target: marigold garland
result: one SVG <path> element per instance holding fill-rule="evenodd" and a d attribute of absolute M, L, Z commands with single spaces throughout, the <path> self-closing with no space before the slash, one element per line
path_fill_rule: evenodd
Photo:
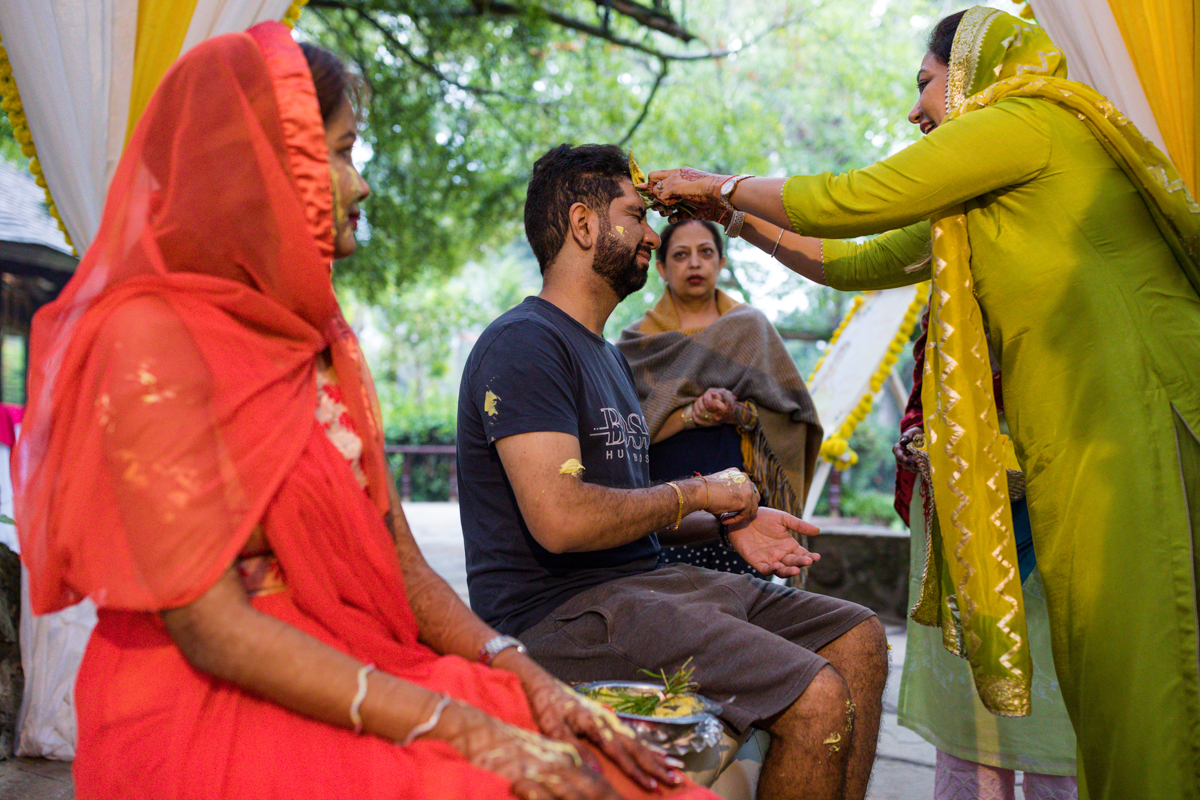
<path fill-rule="evenodd" d="M 910 305 L 886 353 L 870 379 L 868 390 L 838 429 L 823 442 L 820 449 L 820 456 L 840 471 L 847 469 L 858 462 L 858 455 L 849 445 L 849 440 L 857 427 L 872 409 L 874 396 L 880 391 L 907 344 L 921 312 L 928 300 L 930 288 L 928 281 L 918 285 L 916 295 Z M 849 311 L 832 336 L 825 353 L 818 362 L 807 382 L 812 383 L 825 358 L 836 343 L 854 315 L 864 303 L 867 292 L 856 296 Z"/>
<path fill-rule="evenodd" d="M 74 254 L 78 255 L 65 225 L 54 202 L 44 175 L 12 71 L 7 52 L 0 38 L 0 108 L 6 113 L 16 141 L 20 146 L 22 154 L 30 160 L 28 167 L 37 184 L 44 190 L 49 213 L 54 218 L 68 245 Z"/>
<path fill-rule="evenodd" d="M 299 20 L 303 7 L 308 4 L 309 0 L 294 0 L 283 17 L 281 22 L 290 28 L 294 28 L 295 23 Z"/>

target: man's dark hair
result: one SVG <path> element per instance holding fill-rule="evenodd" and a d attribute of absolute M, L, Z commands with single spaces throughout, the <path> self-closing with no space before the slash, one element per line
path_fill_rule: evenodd
<path fill-rule="evenodd" d="M 629 180 L 628 154 L 615 145 L 589 144 L 574 146 L 565 143 L 551 149 L 535 163 L 527 190 L 524 217 L 526 235 L 543 274 L 561 250 L 569 230 L 568 210 L 575 203 L 582 203 L 606 219 L 610 203 L 623 193 L 622 180 Z"/>
<path fill-rule="evenodd" d="M 948 16 L 939 21 L 931 33 L 928 41 L 927 50 L 935 56 L 939 62 L 945 65 L 949 65 L 953 42 L 959 26 L 966 11 L 962 11 Z"/>

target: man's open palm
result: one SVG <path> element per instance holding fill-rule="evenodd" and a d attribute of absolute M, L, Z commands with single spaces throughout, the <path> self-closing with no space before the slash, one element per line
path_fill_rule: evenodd
<path fill-rule="evenodd" d="M 798 535 L 817 535 L 820 529 L 787 513 L 774 509 L 760 507 L 754 518 L 729 526 L 729 538 L 736 551 L 761 574 L 769 576 L 774 575 L 785 578 L 798 575 L 802 568 L 820 559 L 820 555 L 801 546 L 797 539 Z"/>

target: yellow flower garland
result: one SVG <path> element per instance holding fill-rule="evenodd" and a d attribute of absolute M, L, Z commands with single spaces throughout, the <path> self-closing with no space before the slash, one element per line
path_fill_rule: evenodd
<path fill-rule="evenodd" d="M 928 281 L 918 285 L 916 294 L 905 314 L 902 322 L 885 355 L 871 377 L 868 390 L 841 426 L 821 444 L 820 457 L 833 464 L 835 469 L 842 471 L 857 463 L 859 457 L 849 446 L 849 440 L 857 427 L 872 409 L 874 396 L 880 391 L 907 344 L 921 312 L 928 300 L 930 288 Z M 809 378 L 811 384 L 825 358 L 836 343 L 852 318 L 865 301 L 866 293 L 856 296 L 849 311 L 832 336 L 825 354 L 821 357 Z"/>
<path fill-rule="evenodd" d="M 282 23 L 286 25 L 290 28 L 294 28 L 295 23 L 299 20 L 303 8 L 310 0 L 294 0 L 282 19 Z"/>
<path fill-rule="evenodd" d="M 29 169 L 35 178 L 36 183 L 44 190 L 49 213 L 56 221 L 67 243 L 77 256 L 70 236 L 62 220 L 52 197 L 43 173 L 13 74 L 6 50 L 0 39 L 0 108 L 6 112 L 16 140 L 20 146 L 22 154 L 30 159 Z"/>

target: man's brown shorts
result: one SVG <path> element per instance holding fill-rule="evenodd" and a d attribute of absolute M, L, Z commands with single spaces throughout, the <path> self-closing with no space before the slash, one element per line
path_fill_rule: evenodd
<path fill-rule="evenodd" d="M 533 658 L 565 682 L 648 679 L 642 670 L 673 672 L 691 656 L 700 693 L 725 705 L 721 717 L 739 732 L 790 707 L 827 661 L 815 652 L 874 615 L 869 609 L 851 602 L 781 586 L 749 576 L 714 571 L 683 564 L 673 564 L 653 571 L 616 580 L 590 589 L 570 599 L 520 636 Z"/>

